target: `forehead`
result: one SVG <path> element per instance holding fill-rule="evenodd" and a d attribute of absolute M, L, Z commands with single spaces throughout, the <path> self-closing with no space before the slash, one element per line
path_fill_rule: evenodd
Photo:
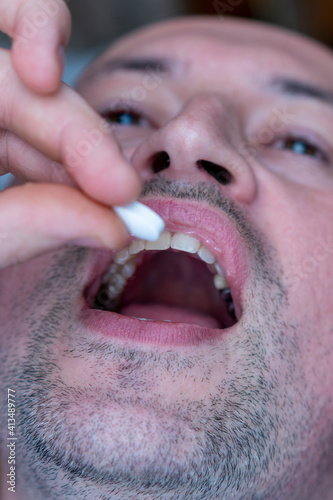
<path fill-rule="evenodd" d="M 333 56 L 331 51 L 322 45 L 304 37 L 260 23 L 235 20 L 221 20 L 205 18 L 191 18 L 161 23 L 140 30 L 119 40 L 91 65 L 83 78 L 99 72 L 106 62 L 123 58 L 128 59 L 156 58 L 173 62 L 174 73 L 179 75 L 194 72 L 200 73 L 204 77 L 203 68 L 209 79 L 216 71 L 220 77 L 222 72 L 229 73 L 229 68 L 235 77 L 239 73 L 248 72 L 260 79 L 261 72 L 280 73 L 282 69 L 296 75 L 310 77 L 313 82 L 324 83 L 327 88 L 333 88 Z"/>

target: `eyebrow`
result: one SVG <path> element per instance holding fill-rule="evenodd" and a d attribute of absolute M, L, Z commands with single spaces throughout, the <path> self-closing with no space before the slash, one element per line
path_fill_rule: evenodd
<path fill-rule="evenodd" d="M 126 71 L 143 73 L 154 72 L 164 76 L 172 73 L 175 65 L 175 62 L 168 59 L 152 58 L 116 58 L 114 59 L 110 59 L 105 61 L 98 66 L 93 66 L 84 76 L 84 83 L 91 80 L 105 76 L 108 76 L 113 73 L 119 71 Z"/>
<path fill-rule="evenodd" d="M 85 84 L 91 80 L 105 76 L 108 76 L 113 73 L 119 71 L 125 71 L 143 73 L 154 72 L 164 76 L 170 75 L 174 72 L 176 65 L 176 61 L 171 59 L 157 58 L 147 57 L 149 58 L 116 58 L 107 60 L 95 68 L 94 66 L 84 75 L 84 79 L 81 83 Z M 299 97 L 305 97 L 315 99 L 327 104 L 333 105 L 333 92 L 328 91 L 314 84 L 286 77 L 279 77 L 269 81 L 269 87 L 277 90 L 282 94 Z"/>
<path fill-rule="evenodd" d="M 315 99 L 327 104 L 333 105 L 333 92 L 328 91 L 316 85 L 309 83 L 301 81 L 296 80 L 291 78 L 282 78 L 277 78 L 269 82 L 269 86 L 272 88 L 276 88 L 280 93 L 292 96 L 301 97 L 305 97 Z"/>

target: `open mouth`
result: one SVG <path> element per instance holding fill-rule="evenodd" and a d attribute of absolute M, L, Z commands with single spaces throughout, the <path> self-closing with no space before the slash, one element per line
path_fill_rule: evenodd
<path fill-rule="evenodd" d="M 192 344 L 204 341 L 209 341 L 220 336 L 222 331 L 229 329 L 239 322 L 242 313 L 241 300 L 242 290 L 248 276 L 249 264 L 245 246 L 241 236 L 230 219 L 216 212 L 189 202 L 168 202 L 164 200 L 152 207 L 167 221 L 167 228 L 156 242 L 151 242 L 132 238 L 126 247 L 117 253 L 111 253 L 107 261 L 96 264 L 95 277 L 85 289 L 86 307 L 83 313 L 84 324 L 95 331 L 101 333 L 105 336 L 147 342 L 170 344 Z"/>
<path fill-rule="evenodd" d="M 164 231 L 158 241 L 152 242 L 136 239 L 128 246 L 115 255 L 112 263 L 104 276 L 93 305 L 93 309 L 100 309 L 124 315 L 144 321 L 160 321 L 195 324 L 200 326 L 223 329 L 231 326 L 236 323 L 235 307 L 225 272 L 212 253 L 196 238 L 187 234 Z"/>

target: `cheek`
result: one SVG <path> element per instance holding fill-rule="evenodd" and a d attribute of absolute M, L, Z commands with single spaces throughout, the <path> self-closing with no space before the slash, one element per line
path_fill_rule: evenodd
<path fill-rule="evenodd" d="M 333 204 L 332 193 L 307 188 L 288 182 L 268 173 L 264 182 L 260 184 L 266 187 L 260 192 L 255 206 L 254 221 L 259 226 L 268 242 L 276 253 L 277 262 L 282 266 L 284 283 L 289 288 L 290 296 L 303 302 L 307 297 L 311 297 L 312 308 L 317 303 L 321 308 L 325 307 L 325 312 L 332 317 L 333 312 L 331 287 L 333 283 Z"/>
<path fill-rule="evenodd" d="M 26 263 L 5 269 L 0 271 L 0 336 L 1 348 L 7 349 L 14 345 L 19 349 L 28 337 L 31 321 L 36 312 L 39 316 L 46 306 L 38 304 L 36 291 L 40 288 L 40 284 L 45 274 L 45 270 L 51 264 L 51 254 L 46 254 Z"/>
<path fill-rule="evenodd" d="M 283 183 L 278 179 L 273 184 L 266 183 L 267 189 L 261 195 L 254 217 L 275 252 L 278 264 L 282 269 L 283 282 L 288 291 L 290 306 L 284 311 L 286 320 L 295 325 L 299 332 L 300 347 L 307 364 L 306 374 L 322 372 L 322 376 L 318 376 L 323 388 L 328 379 L 327 373 L 332 374 L 331 366 L 333 359 L 333 296 L 332 292 L 333 276 L 333 206 L 332 193 L 307 189 L 290 183 Z M 333 381 L 333 375 L 330 375 L 330 385 Z"/>
<path fill-rule="evenodd" d="M 261 221 L 264 234 L 276 252 L 276 257 L 283 270 L 283 281 L 288 290 L 290 306 L 284 311 L 286 321 L 295 326 L 297 330 L 299 348 L 303 362 L 303 385 L 312 388 L 319 398 L 332 393 L 333 377 L 332 367 L 333 359 L 333 296 L 332 292 L 333 278 L 333 206 L 332 193 L 301 188 L 292 184 L 283 185 L 276 182 L 261 200 L 264 214 L 261 218 L 258 210 L 256 222 Z M 333 415 L 333 399 L 330 410 Z"/>

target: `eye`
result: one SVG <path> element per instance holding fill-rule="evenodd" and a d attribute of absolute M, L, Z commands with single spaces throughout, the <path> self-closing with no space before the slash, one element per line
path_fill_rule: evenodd
<path fill-rule="evenodd" d="M 313 143 L 309 140 L 305 138 L 297 137 L 291 137 L 291 136 L 279 140 L 276 145 L 278 149 L 283 150 L 287 150 L 295 154 L 299 155 L 308 156 L 319 159 L 319 160 L 328 161 L 327 155 L 320 147 Z"/>
<path fill-rule="evenodd" d="M 116 110 L 111 110 L 101 113 L 101 116 L 109 122 L 114 125 L 124 127 L 140 127 L 147 128 L 151 126 L 150 121 L 139 113 L 135 111 L 127 109 L 120 109 Z"/>

